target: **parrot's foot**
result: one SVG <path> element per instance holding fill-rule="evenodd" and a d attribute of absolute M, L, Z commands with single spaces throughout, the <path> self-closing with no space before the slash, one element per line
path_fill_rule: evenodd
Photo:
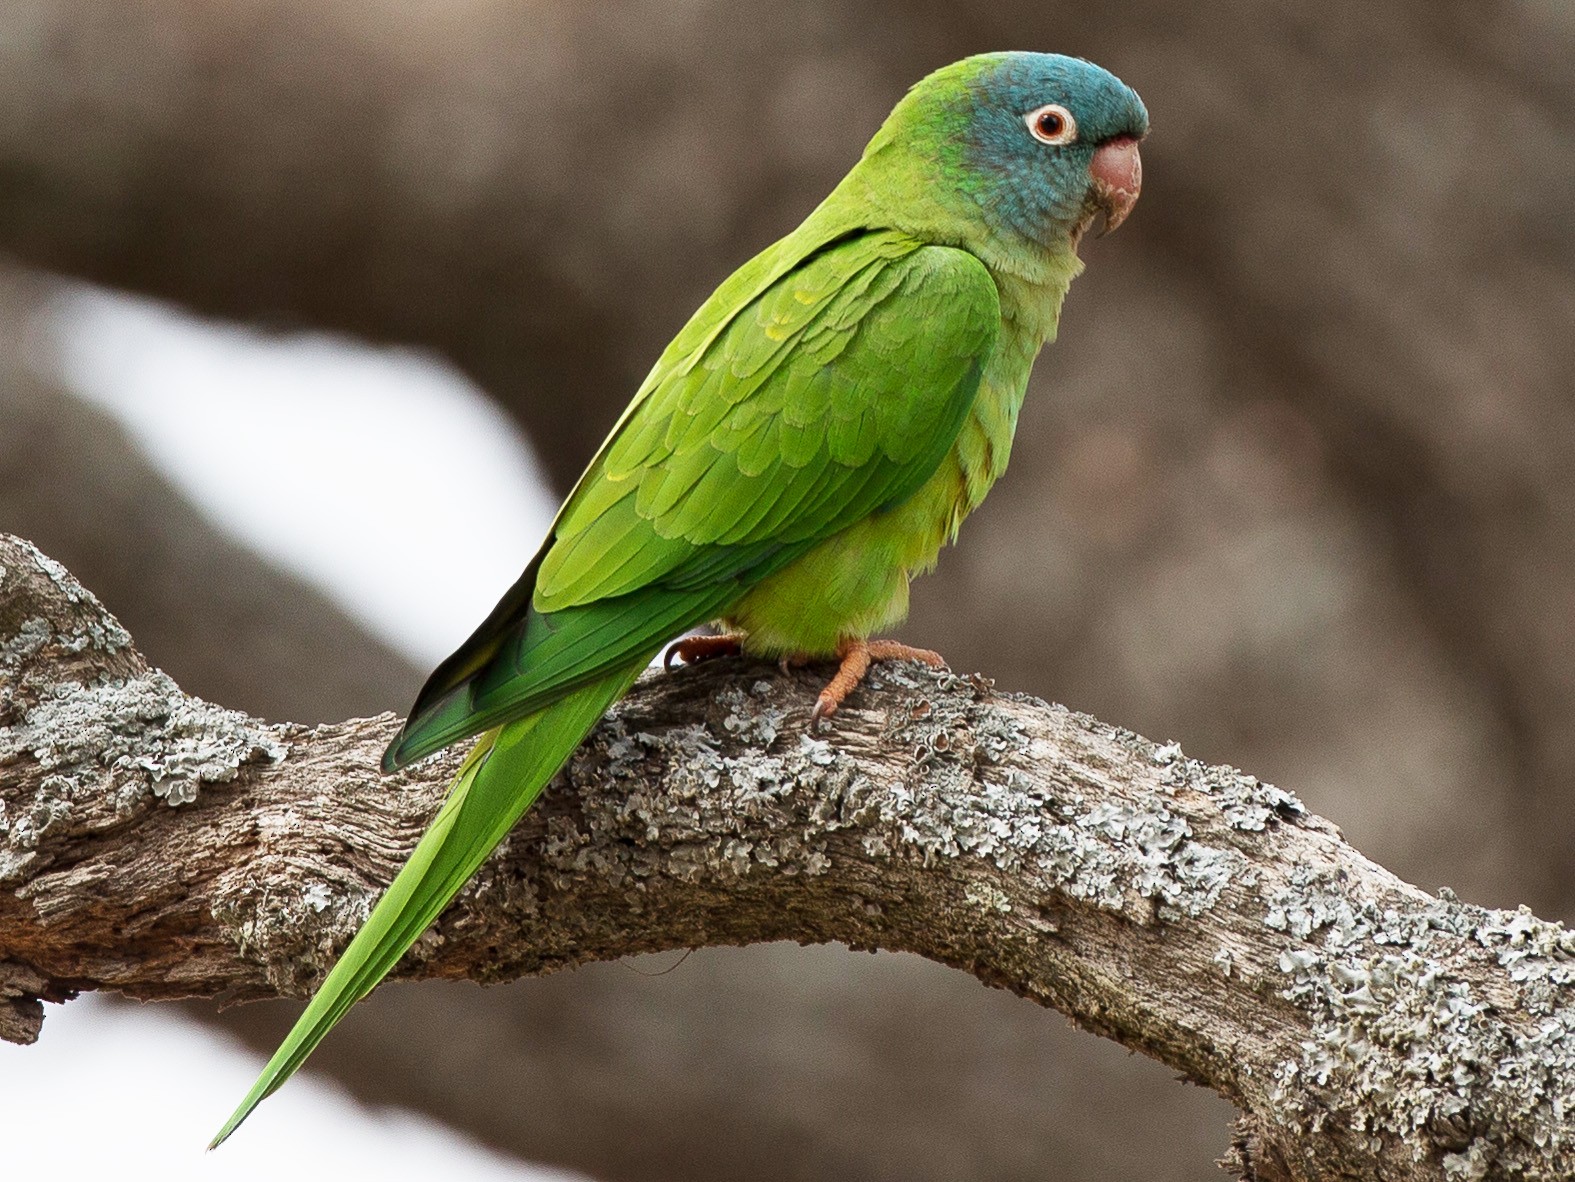
<path fill-rule="evenodd" d="M 847 697 L 861 682 L 873 661 L 888 660 L 913 660 L 934 668 L 942 668 L 946 663 L 938 653 L 888 640 L 851 640 L 840 643 L 836 653 L 841 662 L 838 672 L 820 693 L 811 716 L 810 730 L 815 732 L 822 720 L 833 714 Z"/>
<path fill-rule="evenodd" d="M 666 651 L 664 658 L 664 669 L 672 670 L 675 660 L 685 665 L 691 665 L 717 657 L 737 655 L 742 651 L 742 634 L 724 634 L 715 636 L 701 635 L 685 637 L 673 643 Z"/>

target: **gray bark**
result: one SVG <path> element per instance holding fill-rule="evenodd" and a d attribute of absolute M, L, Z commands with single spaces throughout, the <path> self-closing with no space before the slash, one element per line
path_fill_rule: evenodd
<path fill-rule="evenodd" d="M 1157 116 L 1144 209 L 1093 261 L 1027 408 L 1009 479 L 916 598 L 912 637 L 1013 686 L 1054 694 L 1285 779 L 1407 878 L 1452 882 L 1470 897 L 1569 910 L 1572 529 L 1567 310 L 1572 306 L 1570 14 L 1562 5 L 1226 5 L 1176 18 L 1174 6 L 916 5 L 557 4 L 377 5 L 331 10 L 309 0 L 217 8 L 177 0 L 22 0 L 0 41 L 0 244 L 30 262 L 265 323 L 299 322 L 431 345 L 460 361 L 525 421 L 561 487 L 571 478 L 669 332 L 728 267 L 793 222 L 841 171 L 887 103 L 924 68 L 978 48 L 1019 45 L 1085 52 L 1137 84 Z M 534 1154 L 579 1119 L 584 1148 L 624 1147 L 616 1176 L 692 1178 L 697 1153 L 717 1154 L 716 1176 L 989 1177 L 1095 1176 L 1065 1137 L 1100 1145 L 1110 1117 L 1051 1105 L 1098 1092 L 1085 1078 L 1145 1066 L 1066 1041 L 1023 1004 L 1006 1009 L 889 960 L 779 953 L 728 969 L 665 1017 L 691 1032 L 748 987 L 763 1002 L 716 1042 L 777 1041 L 716 1071 L 712 1120 L 637 1106 L 704 1083 L 654 1074 L 618 1108 L 588 1062 L 644 1003 L 619 965 L 488 992 L 395 988 L 370 1001 L 320 1056 L 367 1097 L 426 1106 L 490 1139 Z M 270 617 L 283 614 L 273 582 L 237 572 L 234 552 L 144 548 L 99 525 L 96 496 L 67 486 L 116 463 L 55 434 L 89 461 L 0 526 L 35 537 L 121 610 L 144 650 L 196 692 L 276 718 L 346 715 L 267 703 L 305 692 Z M 800 1120 L 782 1083 L 803 1060 L 791 1009 L 765 1000 L 810 979 L 794 996 L 817 1035 L 838 1014 L 851 1050 L 819 1121 Z M 558 1114 L 520 1113 L 504 1077 L 481 1071 L 459 1035 L 506 1028 L 517 1063 L 553 1062 L 575 1074 Z M 1161 1154 L 1098 1176 L 1173 1178 L 1201 1094 L 1164 1094 L 1159 1071 L 1105 1105 L 1143 1118 L 1168 1099 Z M 245 612 L 225 615 L 209 653 L 178 663 L 174 648 L 201 649 L 196 620 L 217 572 Z M 352 659 L 308 671 L 359 696 L 385 685 Z M 89 545 L 43 537 L 53 495 Z M 879 967 L 898 997 L 869 1001 L 851 978 Z M 695 955 L 664 989 L 737 962 Z M 653 1173 L 651 1144 L 686 1135 L 666 1176 Z M 803 1164 L 802 1127 L 846 1156 Z M 22 444 L 0 484 L 25 476 L 38 453 Z M 956 1165 L 941 1156 L 972 1134 L 978 1152 Z M 573 1021 L 540 1017 L 544 996 L 574 1009 Z M 587 978 L 604 984 L 605 1014 L 585 1004 Z M 261 1031 L 271 1005 L 229 1012 Z M 909 1014 L 944 1015 L 926 1040 Z M 969 1039 L 996 1017 L 996 1042 Z"/>
<path fill-rule="evenodd" d="M 993 691 L 986 679 L 886 666 L 818 738 L 804 732 L 816 676 L 727 663 L 645 680 L 591 735 L 545 798 L 400 966 L 399 975 L 495 981 L 638 952 L 785 939 L 914 952 L 1045 1004 L 1225 1095 L 1244 1112 L 1234 1162 L 1252 1179 L 1566 1178 L 1575 1167 L 1575 941 L 1557 925 L 1425 893 L 1365 859 L 1286 791 L 1056 706 Z M 123 628 L 55 562 L 8 535 L 0 543 L 0 979 L 6 1038 L 36 1037 L 43 1000 L 97 987 L 146 998 L 309 994 L 437 805 L 454 756 L 384 780 L 374 758 L 397 724 L 391 716 L 316 727 L 271 724 L 188 697 L 137 654 Z"/>

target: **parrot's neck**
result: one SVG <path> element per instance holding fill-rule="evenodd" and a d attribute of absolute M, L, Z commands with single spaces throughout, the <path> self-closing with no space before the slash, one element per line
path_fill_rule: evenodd
<path fill-rule="evenodd" d="M 1072 282 L 1083 270 L 1083 263 L 1071 247 L 1055 253 L 1041 251 L 1030 254 L 1021 250 L 1000 251 L 989 249 L 994 244 L 987 241 L 972 247 L 995 279 L 1001 302 L 1004 338 L 1000 344 L 1027 349 L 1029 362 L 1044 344 L 1054 341 L 1064 300 Z"/>
<path fill-rule="evenodd" d="M 1053 337 L 1067 288 L 1084 267 L 1076 252 L 1080 229 L 1050 241 L 1024 233 L 1016 220 L 1001 216 L 993 191 L 979 185 L 975 173 L 948 158 L 946 147 L 956 136 L 942 123 L 913 127 L 890 122 L 874 138 L 860 160 L 816 210 L 802 229 L 849 231 L 857 229 L 896 229 L 924 241 L 968 250 L 987 265 L 1000 290 L 1007 327 L 1031 343 L 1033 352 Z"/>
<path fill-rule="evenodd" d="M 1054 340 L 1061 307 L 1070 284 L 1084 268 L 1071 239 L 1052 246 L 1025 238 L 1007 228 L 990 224 L 973 209 L 913 183 L 911 177 L 888 178 L 881 154 L 871 151 L 801 227 L 799 233 L 821 241 L 857 229 L 893 228 L 925 241 L 970 251 L 984 263 L 995 280 L 1002 301 L 1003 325 L 1012 352 L 1026 349 L 1028 363 L 1044 344 Z"/>
<path fill-rule="evenodd" d="M 991 250 L 992 240 L 986 239 L 968 244 L 993 274 L 1000 298 L 1001 329 L 992 358 L 986 368 L 972 415 L 972 426 L 990 445 L 969 455 L 967 449 L 958 449 L 957 460 L 963 471 L 964 496 L 957 506 L 957 521 L 977 506 L 991 486 L 1005 471 L 1032 367 L 1043 346 L 1055 339 L 1063 303 L 1072 281 L 1084 266 L 1071 248 L 1059 253 Z"/>

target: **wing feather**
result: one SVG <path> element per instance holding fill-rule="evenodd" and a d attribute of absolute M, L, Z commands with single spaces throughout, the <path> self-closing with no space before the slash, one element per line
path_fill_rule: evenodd
<path fill-rule="evenodd" d="M 537 709 L 697 623 L 714 618 L 754 585 L 848 525 L 912 494 L 935 469 L 957 438 L 1000 328 L 999 296 L 984 264 L 963 250 L 929 245 L 891 230 L 837 239 L 761 289 L 711 331 L 698 329 L 699 315 L 668 351 L 565 505 L 537 561 L 477 634 L 435 674 L 385 761 L 393 767 Z M 687 333 L 692 351 L 674 355 Z"/>

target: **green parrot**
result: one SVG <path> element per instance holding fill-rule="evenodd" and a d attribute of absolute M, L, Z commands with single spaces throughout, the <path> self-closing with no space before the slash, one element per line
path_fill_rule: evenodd
<path fill-rule="evenodd" d="M 1005 469 L 1032 362 L 1055 331 L 1084 233 L 1102 212 L 1107 231 L 1123 222 L 1138 197 L 1147 113 L 1136 93 L 1107 71 L 1074 57 L 1020 52 L 972 56 L 925 77 L 896 106 L 850 172 L 800 226 L 730 275 L 669 344 L 562 507 L 537 556 L 473 635 L 433 673 L 382 761 L 386 772 L 480 735 L 427 832 L 212 1146 L 216 1146 L 297 1069 L 342 1016 L 389 972 L 521 817 L 596 722 L 673 638 L 710 621 L 723 633 L 678 641 L 667 663 L 736 652 L 777 659 L 835 659 L 841 665 L 814 705 L 813 729 L 857 686 L 871 660 L 905 658 L 940 664 L 936 654 L 870 638 L 906 618 L 910 578 L 927 570 Z"/>

